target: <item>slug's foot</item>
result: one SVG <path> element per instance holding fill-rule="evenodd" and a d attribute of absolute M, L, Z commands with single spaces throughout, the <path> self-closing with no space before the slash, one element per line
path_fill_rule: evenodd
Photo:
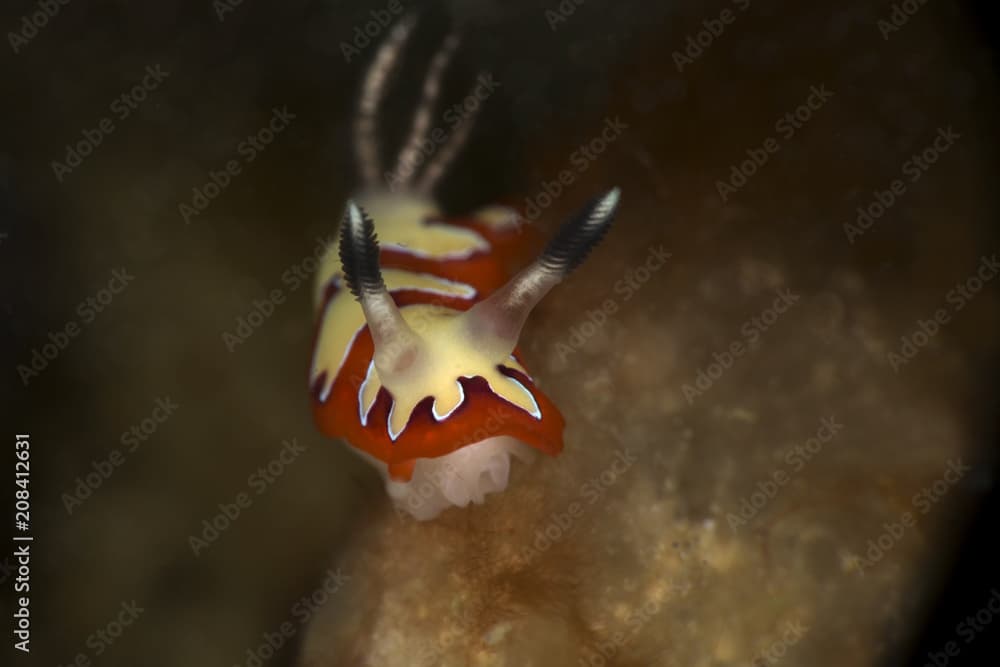
<path fill-rule="evenodd" d="M 528 464 L 533 460 L 535 452 L 531 447 L 510 436 L 497 436 L 463 447 L 445 456 L 416 461 L 411 479 L 406 482 L 395 481 L 386 474 L 386 489 L 400 513 L 405 513 L 421 521 L 435 518 L 444 510 L 454 506 L 465 507 L 471 502 L 482 504 L 487 494 L 504 491 L 508 484 L 511 455 Z"/>

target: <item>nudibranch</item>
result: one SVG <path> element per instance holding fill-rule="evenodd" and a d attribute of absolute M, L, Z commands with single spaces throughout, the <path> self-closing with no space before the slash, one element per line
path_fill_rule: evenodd
<path fill-rule="evenodd" d="M 378 468 L 396 505 L 418 519 L 431 519 L 448 507 L 482 503 L 485 495 L 507 488 L 511 456 L 529 462 L 536 450 L 555 457 L 562 449 L 563 418 L 551 400 L 537 388 L 522 362 L 516 345 L 526 318 L 537 303 L 590 253 L 609 228 L 621 195 L 616 188 L 595 199 L 562 226 L 534 262 L 510 278 L 506 267 L 525 242 L 515 210 L 489 205 L 464 219 L 445 220 L 429 192 L 466 135 L 459 127 L 427 166 L 418 187 L 409 186 L 415 175 L 404 158 L 424 139 L 443 66 L 456 43 L 450 38 L 432 64 L 408 145 L 402 150 L 395 174 L 403 187 L 392 192 L 377 187 L 379 164 L 373 119 L 389 73 L 413 21 L 400 21 L 376 55 L 362 92 L 355 147 L 367 187 L 347 203 L 339 228 L 338 243 L 325 254 L 317 278 L 315 297 L 318 319 L 310 376 L 314 417 L 322 433 L 346 440 L 353 449 Z"/>

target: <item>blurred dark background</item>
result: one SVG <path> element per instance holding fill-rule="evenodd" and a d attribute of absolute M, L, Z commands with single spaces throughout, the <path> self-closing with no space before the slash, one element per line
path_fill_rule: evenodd
<path fill-rule="evenodd" d="M 133 598 L 146 608 L 138 622 L 93 664 L 232 665 L 318 581 L 381 496 L 373 473 L 341 446 L 322 439 L 311 426 L 305 379 L 312 336 L 311 285 L 292 291 L 249 339 L 229 351 L 221 337 L 295 266 L 332 232 L 344 201 L 358 181 L 349 144 L 357 90 L 376 45 L 347 61 L 341 48 L 384 2 L 244 1 L 219 16 L 219 3 L 69 1 L 23 44 L 0 49 L 4 101 L 0 134 L 0 260 L 8 374 L 2 406 L 6 431 L 33 434 L 33 664 L 69 664 L 91 636 Z M 929 1 L 885 40 L 878 29 L 894 3 L 754 1 L 691 63 L 678 72 L 674 54 L 729 2 L 584 2 L 556 24 L 546 14 L 560 3 L 479 1 L 411 4 L 422 19 L 384 113 L 386 155 L 404 135 L 427 61 L 449 29 L 459 29 L 464 40 L 447 78 L 444 99 L 458 101 L 482 69 L 494 73 L 502 87 L 486 102 L 468 144 L 437 194 L 456 213 L 499 198 L 520 204 L 566 167 L 572 152 L 615 116 L 629 127 L 538 221 L 543 231 L 610 183 L 626 191 L 622 230 L 608 239 L 599 264 L 615 277 L 654 240 L 666 240 L 679 256 L 669 292 L 645 293 L 647 319 L 629 335 L 651 338 L 662 332 L 671 294 L 695 293 L 704 267 L 736 268 L 745 257 L 785 266 L 798 289 L 817 297 L 813 321 L 836 333 L 856 326 L 850 286 L 887 325 L 892 348 L 988 255 L 998 252 L 997 39 L 994 3 Z M 906 391 L 947 411 L 961 426 L 956 448 L 976 461 L 975 473 L 918 556 L 912 605 L 900 604 L 905 630 L 869 652 L 871 664 L 924 664 L 999 584 L 994 546 L 997 335 L 996 283 L 990 283 L 899 376 Z M 307 465 L 294 466 L 203 554 L 192 555 L 190 536 L 292 437 L 307 445 Z M 823 83 L 835 94 L 728 202 L 720 202 L 715 183 L 771 134 L 776 120 Z M 846 242 L 844 224 L 947 125 L 962 136 L 855 244 Z M 238 151 L 238 145 L 285 105 L 296 118 L 204 211 L 186 223 L 178 208 Z M 51 165 L 107 115 L 112 102 L 158 64 L 169 74 L 61 181 Z M 68 512 L 64 496 L 146 418 L 165 396 L 180 404 L 82 504 Z M 83 330 L 27 381 L 18 368 L 71 321 Z M 88 321 L 78 307 L 123 269 L 135 279 Z M 856 464 L 877 479 L 903 477 L 908 463 L 894 450 Z M 5 2 L 1 26 L 14 33 L 39 2 Z M 990 636 L 984 634 L 947 664 L 986 664 Z M 579 317 L 566 303 L 547 316 L 557 331 Z M 294 664 L 298 636 L 269 663 Z M 876 422 L 895 410 L 888 404 L 870 414 Z M 745 393 L 774 391 L 749 379 Z M 675 392 L 682 378 L 662 379 Z"/>

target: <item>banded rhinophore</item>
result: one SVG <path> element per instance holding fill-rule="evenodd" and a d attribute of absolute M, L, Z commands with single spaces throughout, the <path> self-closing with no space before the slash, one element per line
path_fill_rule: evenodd
<path fill-rule="evenodd" d="M 414 23 L 410 17 L 398 22 L 378 51 L 364 81 L 354 130 L 355 150 L 365 187 L 345 207 L 336 246 L 329 249 L 320 265 L 315 294 L 318 322 L 310 375 L 314 415 L 321 432 L 345 440 L 383 473 L 387 490 L 399 507 L 420 519 L 432 518 L 449 506 L 465 506 L 507 486 L 511 455 L 528 462 L 536 450 L 555 457 L 562 449 L 563 418 L 553 403 L 536 387 L 516 348 L 523 324 L 533 307 L 589 254 L 609 228 L 619 200 L 618 188 L 596 198 L 564 224 L 536 259 L 510 278 L 507 267 L 524 252 L 523 221 L 514 209 L 489 205 L 462 219 L 444 219 L 432 197 L 433 188 L 467 138 L 471 116 L 456 128 L 417 175 L 413 157 L 429 129 L 444 70 L 458 43 L 450 36 L 432 61 L 423 88 L 423 99 L 391 176 L 396 188 L 381 187 L 376 115 L 388 81 Z"/>

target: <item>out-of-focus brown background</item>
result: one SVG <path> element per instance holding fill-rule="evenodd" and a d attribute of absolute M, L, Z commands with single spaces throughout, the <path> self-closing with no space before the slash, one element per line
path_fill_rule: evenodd
<path fill-rule="evenodd" d="M 386 158 L 405 132 L 426 64 L 451 24 L 464 35 L 443 99 L 459 102 L 479 70 L 491 71 L 500 83 L 439 195 L 454 212 L 496 199 L 533 200 L 613 118 L 626 127 L 545 210 L 536 224 L 545 233 L 592 195 L 616 184 L 624 190 L 620 219 L 600 250 L 536 312 L 525 334 L 526 361 L 569 419 L 566 455 L 515 475 L 510 502 L 475 509 L 470 522 L 497 526 L 522 502 L 528 530 L 606 466 L 611 432 L 645 457 L 634 479 L 623 478 L 566 544 L 608 547 L 569 575 L 585 579 L 565 606 L 578 622 L 565 645 L 598 639 L 614 623 L 599 617 L 652 576 L 638 564 L 662 547 L 693 553 L 707 571 L 704 591 L 676 599 L 607 664 L 747 664 L 793 619 L 807 619 L 811 632 L 788 648 L 788 664 L 880 664 L 898 654 L 918 629 L 966 511 L 992 484 L 990 453 L 983 449 L 998 325 L 994 279 L 957 311 L 946 295 L 997 250 L 996 82 L 974 18 L 962 5 L 930 1 L 885 39 L 878 25 L 893 9 L 881 2 L 584 2 L 543 3 L 475 1 L 415 7 L 422 19 L 384 114 Z M 384 572 L 394 532 L 407 557 L 420 559 L 421 539 L 461 545 L 465 532 L 408 524 L 397 530 L 374 471 L 312 427 L 305 381 L 312 335 L 311 284 L 285 280 L 327 239 L 357 178 L 349 146 L 358 85 L 384 31 L 347 62 L 341 47 L 387 2 L 243 2 L 220 16 L 212 3 L 70 1 L 26 42 L 0 56 L 5 92 L 0 169 L 4 324 L 11 334 L 4 426 L 33 436 L 33 662 L 66 665 L 82 653 L 99 665 L 236 665 L 290 618 L 295 634 L 265 664 L 290 665 L 349 604 L 368 605 L 353 651 L 333 654 L 371 657 L 391 577 L 422 576 L 420 570 Z M 726 518 L 831 414 L 845 427 L 744 529 L 732 530 Z M 190 224 L 178 211 L 280 107 L 295 118 Z M 781 287 L 801 296 L 704 394 L 689 402 L 683 391 L 772 301 Z M 855 559 L 935 481 L 958 456 L 973 468 L 862 574 Z M 724 203 L 715 185 L 770 136 L 781 148 Z M 850 242 L 843 226 L 897 177 L 906 189 L 868 231 Z M 115 129 L 60 182 L 50 164 L 108 116 Z M 306 627 L 294 609 L 338 566 L 352 579 Z M 253 503 L 196 556 L 190 538 L 242 491 Z M 888 356 L 941 307 L 951 318 L 896 372 Z M 673 257 L 627 300 L 614 286 L 662 243 Z M 293 439 L 306 450 L 258 495 L 249 477 Z M 73 321 L 81 331 L 26 383 L 17 368 Z M 110 106 L 157 64 L 170 73 L 122 120 Z M 914 183 L 904 168 L 944 127 L 961 135 Z M 67 510 L 65 498 L 117 448 L 125 461 L 89 497 Z M 674 56 L 726 7 L 735 18 L 679 71 Z M 246 340 L 228 349 L 224 339 L 274 289 L 284 297 Z M 804 102 L 815 85 L 834 93 L 788 138 L 774 123 Z M 132 450 L 121 438 L 167 398 L 179 406 Z M 106 287 L 117 269 L 135 277 L 99 314 L 78 307 Z M 109 645 L 92 639 L 132 600 L 145 611 Z M 573 333 L 606 298 L 619 306 L 597 333 L 576 344 Z M 5 5 L 3 29 L 18 30 L 36 2 Z M 477 637 L 462 637 L 469 665 L 489 654 Z M 489 660 L 503 660 L 504 642 L 498 639 Z M 669 546 L 676 533 L 697 543 Z"/>

